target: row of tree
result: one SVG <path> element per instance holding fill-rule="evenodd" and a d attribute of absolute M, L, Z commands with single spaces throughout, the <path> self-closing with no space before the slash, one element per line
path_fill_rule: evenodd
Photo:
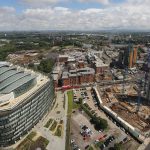
<path fill-rule="evenodd" d="M 87 113 L 90 118 L 91 116 L 91 120 L 90 120 L 92 124 L 94 124 L 95 129 L 98 130 L 103 129 L 104 130 L 108 128 L 108 124 L 107 120 L 104 119 L 100 117 L 95 116 L 97 115 L 92 114 L 92 111 L 88 109 L 90 108 L 86 105 L 85 104 L 81 104 L 81 108 Z M 81 100 L 80 101 L 81 103 Z"/>

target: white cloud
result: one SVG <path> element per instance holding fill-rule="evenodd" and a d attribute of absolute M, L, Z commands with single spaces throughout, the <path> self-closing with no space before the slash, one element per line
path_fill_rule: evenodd
<path fill-rule="evenodd" d="M 25 2 L 30 4 L 43 3 L 48 3 L 46 4 L 50 3 L 48 4 L 54 3 L 56 3 L 62 0 L 22 0 Z"/>
<path fill-rule="evenodd" d="M 96 2 L 100 3 L 104 5 L 106 5 L 110 4 L 110 1 L 108 0 L 77 0 L 80 2 L 87 2 L 85 3 L 92 2 Z"/>
<path fill-rule="evenodd" d="M 56 4 L 62 2 L 77 1 L 83 3 L 90 3 L 95 2 L 100 3 L 106 5 L 110 3 L 110 0 L 20 0 L 25 3 L 33 6 L 33 5 L 37 6 L 42 5 L 47 5 Z"/>
<path fill-rule="evenodd" d="M 73 10 L 68 8 L 60 7 L 29 8 L 24 10 L 21 14 L 17 14 L 14 8 L 10 7 L 0 7 L 0 30 L 48 30 L 53 29 L 58 30 L 56 29 L 65 30 L 92 30 L 111 29 L 115 28 L 116 29 L 150 29 L 150 25 L 149 27 L 150 21 L 150 5 L 148 5 L 149 1 L 145 0 L 137 0 L 139 2 L 135 3 L 134 3 L 136 0 L 128 0 L 128 1 L 122 4 L 118 4 L 106 6 L 105 8 L 101 8 L 97 9 L 93 8 L 81 10 Z"/>

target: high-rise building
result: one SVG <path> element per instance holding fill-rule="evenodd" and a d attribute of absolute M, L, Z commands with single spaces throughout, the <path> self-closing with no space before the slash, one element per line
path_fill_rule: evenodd
<path fill-rule="evenodd" d="M 148 72 L 147 73 L 148 79 L 147 92 L 146 90 L 147 96 L 148 104 L 150 104 L 150 48 L 148 51 Z"/>
<path fill-rule="evenodd" d="M 137 61 L 137 59 L 138 47 L 134 47 L 133 54 L 133 65 L 135 65 Z"/>
<path fill-rule="evenodd" d="M 129 67 L 127 68 L 131 68 L 134 67 L 137 61 L 137 49 L 139 48 L 135 47 L 129 46 L 127 51 L 126 49 L 124 52 L 123 58 L 123 62 L 124 66 Z"/>
<path fill-rule="evenodd" d="M 54 90 L 53 81 L 47 77 L 29 70 L 26 70 L 22 68 L 18 67 L 17 68 L 6 63 L 0 63 L 0 147 L 5 147 L 13 144 L 17 141 L 30 130 L 34 127 L 43 116 L 47 113 L 50 108 L 54 98 Z"/>
<path fill-rule="evenodd" d="M 149 76 L 147 88 L 146 95 L 148 97 L 146 97 L 148 101 L 149 106 L 150 104 L 150 76 Z"/>
<path fill-rule="evenodd" d="M 129 62 L 128 63 L 128 67 L 131 68 L 133 67 L 133 52 L 134 52 L 132 48 L 131 48 L 129 52 L 129 57 L 128 55 Z"/>

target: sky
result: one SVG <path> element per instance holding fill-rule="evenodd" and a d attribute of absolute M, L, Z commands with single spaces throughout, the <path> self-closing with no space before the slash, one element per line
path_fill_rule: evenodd
<path fill-rule="evenodd" d="M 0 31 L 16 31 L 47 30 L 87 30 L 115 30 L 119 29 L 119 30 L 123 29 L 130 30 L 150 30 L 150 0 L 0 0 Z"/>

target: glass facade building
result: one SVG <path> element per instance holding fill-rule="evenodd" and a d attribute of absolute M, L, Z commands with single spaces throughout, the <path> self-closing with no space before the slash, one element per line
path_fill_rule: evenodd
<path fill-rule="evenodd" d="M 53 81 L 49 82 L 41 88 L 35 93 L 17 106 L 11 110 L 4 111 L 0 112 L 0 146 L 8 146 L 15 143 L 15 141 L 17 141 L 19 140 L 21 136 L 25 135 L 29 130 L 35 126 L 38 122 L 49 109 L 53 101 L 54 97 L 54 90 Z"/>
<path fill-rule="evenodd" d="M 54 99 L 54 89 L 53 80 L 44 77 L 42 78 L 37 79 L 37 77 L 27 74 L 20 73 L 15 71 L 14 68 L 8 68 L 8 66 L 0 66 L 0 96 L 6 95 L 12 92 L 14 96 L 12 100 L 6 100 L 10 103 L 6 104 L 0 105 L 0 147 L 5 147 L 9 146 L 13 144 L 17 141 L 35 126 L 39 121 L 50 109 Z M 15 81 L 10 79 L 15 78 Z"/>

